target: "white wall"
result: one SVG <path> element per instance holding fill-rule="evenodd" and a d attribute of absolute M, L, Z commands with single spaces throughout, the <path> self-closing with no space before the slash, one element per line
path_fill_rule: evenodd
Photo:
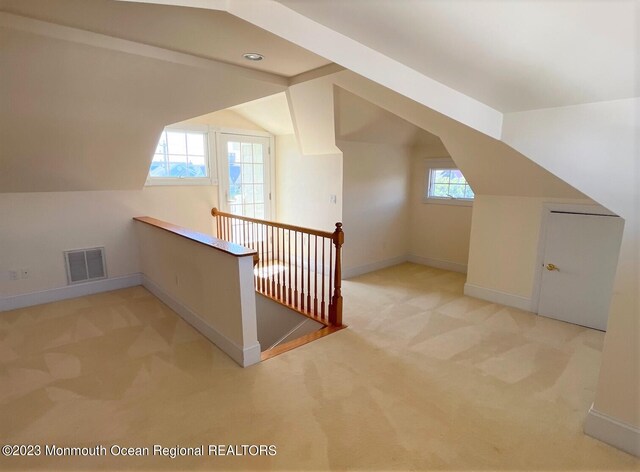
<path fill-rule="evenodd" d="M 505 115 L 503 140 L 625 219 L 625 227 L 608 323 L 599 382 L 594 405 L 597 414 L 591 415 L 587 427 L 588 433 L 640 455 L 640 337 L 640 253 L 640 162 L 638 158 L 640 151 L 640 98 L 636 98 L 509 114 Z M 601 422 L 602 417 L 615 420 Z"/>
<path fill-rule="evenodd" d="M 409 249 L 409 235 L 410 153 L 408 149 L 396 146 L 345 141 L 338 141 L 337 145 L 343 151 L 343 216 L 345 232 L 343 268 L 347 276 L 372 270 L 405 259 Z"/>
<path fill-rule="evenodd" d="M 448 157 L 448 152 L 439 138 L 374 104 L 340 88 L 334 87 L 335 126 L 338 143 L 344 154 L 344 176 L 345 259 L 346 276 L 351 276 L 408 259 L 417 262 L 462 271 L 466 271 L 472 208 L 452 205 L 427 204 L 423 202 L 427 168 L 425 158 Z"/>
<path fill-rule="evenodd" d="M 135 221 L 134 226 L 140 253 L 140 268 L 144 275 L 144 285 L 243 367 L 260 362 L 260 346 L 257 339 L 256 304 L 253 282 L 253 259 L 251 255 L 239 257 L 150 225 Z"/>
<path fill-rule="evenodd" d="M 0 219 L 3 229 L 0 233 L 0 296 L 9 296 L 63 287 L 67 285 L 62 252 L 70 249 L 100 246 L 105 246 L 108 277 L 117 277 L 141 272 L 131 218 L 135 216 L 150 216 L 208 234 L 214 234 L 216 224 L 210 214 L 211 208 L 218 206 L 218 186 L 149 186 L 140 190 L 110 191 L 8 193 L 0 193 Z M 252 131 L 265 131 L 259 126 L 230 110 L 223 110 L 190 119 L 185 122 Z M 30 277 L 24 280 L 9 281 L 8 270 L 30 269 Z M 211 165 L 217 165 L 214 157 Z"/>
<path fill-rule="evenodd" d="M 62 287 L 67 285 L 63 251 L 78 248 L 104 246 L 106 251 L 106 262 L 109 277 L 116 277 L 140 272 L 137 246 L 132 218 L 136 216 L 151 216 L 204 233 L 213 234 L 213 219 L 210 214 L 211 208 L 217 205 L 217 189 L 211 186 L 177 187 L 146 187 L 142 190 L 128 191 L 61 192 L 41 193 L 10 193 L 0 194 L 0 219 L 2 226 L 0 233 L 0 295 L 4 297 Z M 10 281 L 7 271 L 25 268 L 30 269 L 30 277 L 25 280 Z"/>
<path fill-rule="evenodd" d="M 336 222 L 342 221 L 342 154 L 304 155 L 300 153 L 295 135 L 276 136 L 275 144 L 276 152 L 276 188 L 277 220 L 284 223 L 293 224 L 326 231 L 334 231 Z M 336 195 L 336 203 L 331 203 L 331 195 Z"/>
<path fill-rule="evenodd" d="M 467 284 L 478 288 L 487 289 L 522 298 L 522 302 L 530 307 L 534 288 L 540 232 L 544 203 L 559 203 L 594 204 L 590 199 L 562 199 L 476 195 L 473 210 L 469 255 Z"/>
<path fill-rule="evenodd" d="M 164 126 L 174 122 L 282 91 L 286 88 L 283 78 L 226 64 L 119 40 L 84 31 L 0 13 L 0 18 L 12 27 L 0 27 L 1 56 L 0 64 L 3 74 L 0 89 L 3 104 L 0 116 L 0 158 L 2 165 L 0 176 L 0 192 L 127 190 L 140 188 L 144 183 L 158 138 Z"/>
<path fill-rule="evenodd" d="M 473 206 L 432 203 L 424 203 L 424 197 L 426 190 L 429 161 L 424 158 L 425 153 L 414 151 L 411 170 L 410 239 L 410 253 L 413 260 L 459 271 L 466 271 L 468 260 Z"/>
<path fill-rule="evenodd" d="M 336 147 L 335 138 L 333 93 L 333 79 L 329 76 L 310 81 L 292 85 L 288 88 L 286 93 L 295 133 L 299 142 L 300 150 L 306 155 L 328 155 L 338 154 L 340 150 Z"/>
<path fill-rule="evenodd" d="M 359 96 L 416 126 L 440 137 L 453 160 L 473 184 L 475 193 L 500 195 L 547 196 L 561 198 L 584 198 L 584 196 L 565 182 L 501 141 L 488 137 L 430 109 L 408 99 L 391 90 L 387 89 L 349 71 L 342 71 L 331 76 L 337 86 Z M 527 176 L 519 179 L 515 176 Z"/>

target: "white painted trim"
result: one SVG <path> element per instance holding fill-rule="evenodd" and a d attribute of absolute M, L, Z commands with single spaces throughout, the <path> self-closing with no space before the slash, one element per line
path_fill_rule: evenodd
<path fill-rule="evenodd" d="M 142 277 L 142 285 L 168 306 L 225 353 L 241 366 L 246 367 L 260 362 L 261 358 L 260 344 L 257 342 L 253 345 L 244 348 L 236 344 L 203 320 L 194 312 L 186 306 L 165 292 L 161 287 L 151 280 L 148 276 L 143 274 Z"/>
<path fill-rule="evenodd" d="M 588 435 L 635 456 L 640 457 L 640 428 L 618 420 L 610 416 L 596 410 L 592 404 L 584 424 L 584 432 Z"/>
<path fill-rule="evenodd" d="M 275 138 L 271 133 L 254 130 L 247 130 L 216 127 L 211 127 L 214 131 L 216 144 L 216 154 L 215 159 L 219 175 L 218 182 L 218 199 L 219 203 L 218 208 L 224 212 L 230 212 L 227 196 L 229 191 L 228 173 L 229 169 L 228 165 L 227 152 L 225 148 L 225 136 L 237 136 L 240 138 L 250 138 L 246 141 L 256 140 L 254 141 L 268 140 L 267 158 L 262 163 L 266 163 L 264 179 L 266 193 L 265 206 L 266 212 L 265 219 L 275 221 L 276 217 L 276 183 L 275 142 Z"/>
<path fill-rule="evenodd" d="M 427 266 L 455 272 L 463 273 L 467 274 L 467 265 L 449 261 L 436 259 L 425 257 L 419 256 L 414 254 L 410 254 L 407 259 L 410 262 Z"/>
<path fill-rule="evenodd" d="M 238 268 L 240 295 L 240 312 L 242 331 L 243 359 L 243 366 L 247 366 L 261 361 L 261 348 L 258 340 L 257 323 L 257 314 L 255 290 L 254 286 L 253 259 L 249 257 L 238 258 Z"/>
<path fill-rule="evenodd" d="M 0 312 L 42 304 L 104 292 L 140 285 L 142 284 L 142 274 L 136 273 L 130 275 L 104 279 L 57 288 L 47 290 L 0 298 Z"/>
<path fill-rule="evenodd" d="M 204 8 L 208 9 L 226 11 L 228 0 L 171 0 L 171 2 L 160 0 L 117 0 L 117 1 L 138 3 L 159 4 L 182 6 L 197 8 Z"/>
<path fill-rule="evenodd" d="M 471 207 L 473 206 L 473 199 L 467 199 L 447 198 L 427 197 L 423 197 L 422 203 L 426 204 L 449 205 Z"/>
<path fill-rule="evenodd" d="M 465 282 L 464 289 L 464 293 L 465 295 L 508 306 L 531 312 L 532 308 L 532 300 L 529 298 L 479 286 Z"/>
<path fill-rule="evenodd" d="M 413 254 L 409 254 L 356 267 L 343 269 L 343 279 L 348 279 L 374 271 L 379 270 L 406 262 L 410 262 L 431 267 L 462 273 L 467 273 L 467 265 L 448 261 L 422 257 Z"/>
<path fill-rule="evenodd" d="M 244 136 L 256 137 L 273 138 L 273 135 L 267 131 L 263 131 L 254 129 L 249 129 L 235 128 L 215 126 L 210 126 L 210 130 L 219 134 L 237 135 Z M 236 107 L 233 107 L 229 109 L 232 109 Z"/>
<path fill-rule="evenodd" d="M 429 196 L 429 193 L 431 185 L 431 174 L 434 169 L 459 169 L 451 157 L 444 157 L 446 158 L 424 159 L 425 164 L 424 187 L 422 194 L 422 202 L 426 204 L 440 204 L 462 206 L 473 206 L 474 199 L 455 198 L 453 197 L 448 198 L 444 197 L 435 197 Z M 467 185 L 470 186 L 467 181 Z"/>
<path fill-rule="evenodd" d="M 213 182 L 210 177 L 198 178 L 152 178 L 148 176 L 145 182 L 145 187 L 164 186 L 208 186 L 212 187 L 217 185 L 217 182 Z"/>
<path fill-rule="evenodd" d="M 347 279 L 385 268 L 400 264 L 407 261 L 407 255 L 403 255 L 394 258 L 383 260 L 360 266 L 356 267 L 343 269 L 342 273 L 343 275 L 342 279 Z"/>
<path fill-rule="evenodd" d="M 289 86 L 295 85 L 301 83 L 317 79 L 325 76 L 334 74 L 342 71 L 346 68 L 335 63 L 331 63 L 324 66 L 321 66 L 315 69 L 309 71 L 303 72 L 295 76 L 289 78 Z"/>
<path fill-rule="evenodd" d="M 66 26 L 4 12 L 0 12 L 0 26 L 56 39 L 150 58 L 198 68 L 211 70 L 221 73 L 237 74 L 252 79 L 288 86 L 288 79 L 274 74 L 225 63 L 211 59 L 207 59 L 192 55 L 158 47 Z"/>
<path fill-rule="evenodd" d="M 206 160 L 208 177 L 188 177 L 184 178 L 168 177 L 151 177 L 149 171 L 144 185 L 149 187 L 156 186 L 218 186 L 217 145 L 217 134 L 214 127 L 207 125 L 185 123 L 181 124 L 177 124 L 165 126 L 162 132 L 163 135 L 166 131 L 194 132 L 203 133 L 206 137 L 206 147 L 207 151 Z"/>
<path fill-rule="evenodd" d="M 593 214 L 613 216 L 619 216 L 602 206 L 588 203 L 583 204 L 555 202 L 543 202 L 543 207 L 546 211 L 553 212 L 553 211 L 560 212 L 571 212 L 589 214 Z"/>

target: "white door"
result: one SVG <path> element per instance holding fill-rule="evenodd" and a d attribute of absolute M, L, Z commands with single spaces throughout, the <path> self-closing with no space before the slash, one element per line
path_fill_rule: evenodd
<path fill-rule="evenodd" d="M 606 327 L 613 283 L 616 269 L 624 221 L 620 217 L 601 215 L 591 215 L 561 212 L 551 212 L 547 221 L 538 311 L 540 315 L 604 331 Z"/>
<path fill-rule="evenodd" d="M 220 137 L 220 165 L 221 207 L 223 211 L 238 215 L 263 219 L 271 219 L 271 193 L 270 140 L 266 137 L 226 134 L 222 133 Z"/>

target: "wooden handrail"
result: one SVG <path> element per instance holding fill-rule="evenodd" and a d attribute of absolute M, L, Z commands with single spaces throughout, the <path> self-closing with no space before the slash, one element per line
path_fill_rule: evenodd
<path fill-rule="evenodd" d="M 337 327 L 342 326 L 342 313 L 343 299 L 341 291 L 341 252 L 344 241 L 344 234 L 341 223 L 336 223 L 335 232 L 320 231 L 304 227 L 226 213 L 213 208 L 211 214 L 215 218 L 218 238 L 242 245 L 256 251 L 259 258 L 255 271 L 255 285 L 256 291 L 309 317 L 325 325 Z"/>
<path fill-rule="evenodd" d="M 325 231 L 312 229 L 304 227 L 281 223 L 268 220 L 264 220 L 250 217 L 241 216 L 221 211 L 214 207 L 211 212 L 212 216 L 222 216 L 249 222 L 266 225 L 288 230 L 315 235 L 322 237 L 332 238 L 334 233 Z"/>
<path fill-rule="evenodd" d="M 171 233 L 229 254 L 238 257 L 253 256 L 255 261 L 257 256 L 256 251 L 247 248 L 241 245 L 218 238 L 213 237 L 207 234 L 201 233 L 147 216 L 140 216 L 132 218 L 136 221 L 150 225 Z"/>

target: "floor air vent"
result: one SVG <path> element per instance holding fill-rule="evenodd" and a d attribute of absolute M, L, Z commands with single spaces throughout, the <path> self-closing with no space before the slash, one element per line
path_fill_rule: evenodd
<path fill-rule="evenodd" d="M 93 248 L 89 249 L 85 249 L 69 251 L 64 252 L 65 258 L 68 283 L 73 284 L 86 281 L 106 278 L 106 269 L 104 255 L 104 248 Z"/>

